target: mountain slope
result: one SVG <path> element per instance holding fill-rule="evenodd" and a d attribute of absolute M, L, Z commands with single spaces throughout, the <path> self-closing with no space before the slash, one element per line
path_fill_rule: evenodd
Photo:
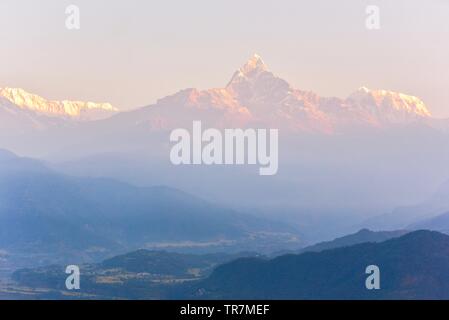
<path fill-rule="evenodd" d="M 299 255 L 288 255 L 271 260 L 251 259 L 242 259 L 218 267 L 209 278 L 191 290 L 196 291 L 195 298 L 244 299 L 449 299 L 449 236 L 429 231 L 416 231 L 403 236 L 380 243 L 368 243 L 316 253 L 306 253 Z M 366 267 L 373 264 L 379 266 L 381 274 L 381 290 L 366 290 L 365 285 L 366 276 L 365 271 Z"/>
<path fill-rule="evenodd" d="M 233 250 L 247 246 L 268 245 L 277 241 L 290 241 L 296 231 L 290 227 L 236 212 L 227 208 L 213 204 L 178 190 L 165 187 L 137 187 L 109 179 L 93 178 L 79 178 L 61 175 L 48 169 L 32 160 L 18 158 L 7 152 L 1 152 L 0 157 L 0 247 L 10 252 L 25 252 L 67 257 L 75 251 L 77 256 L 92 252 L 99 252 L 103 256 L 108 253 L 142 247 L 191 247 L 205 250 L 209 247 Z"/>
<path fill-rule="evenodd" d="M 424 229 L 437 231 L 449 234 L 449 212 L 445 212 L 445 213 L 439 215 L 435 217 L 414 223 L 409 226 L 410 229 L 415 230 Z"/>
<path fill-rule="evenodd" d="M 380 216 L 375 217 L 364 222 L 363 226 L 364 226 L 378 230 L 392 230 L 400 228 L 404 228 L 412 230 L 421 229 L 428 229 L 440 231 L 448 229 L 444 224 L 439 226 L 437 222 L 439 216 L 449 211 L 449 182 L 446 181 L 427 199 L 415 205 L 398 207 L 391 212 Z M 435 229 L 439 227 L 442 229 Z"/>
<path fill-rule="evenodd" d="M 2 131 L 2 137 L 8 140 L 10 136 L 27 135 L 46 129 L 51 128 L 54 126 L 63 126 L 61 119 L 51 118 L 44 115 L 41 115 L 29 110 L 22 109 L 5 98 L 0 96 L 0 128 Z"/>
<path fill-rule="evenodd" d="M 298 251 L 298 253 L 313 252 L 318 252 L 337 248 L 353 246 L 353 245 L 370 242 L 374 243 L 381 242 L 394 238 L 402 236 L 410 232 L 404 230 L 394 231 L 379 231 L 377 232 L 366 229 L 363 229 L 356 233 L 337 238 L 331 241 L 322 242 L 302 249 Z"/>

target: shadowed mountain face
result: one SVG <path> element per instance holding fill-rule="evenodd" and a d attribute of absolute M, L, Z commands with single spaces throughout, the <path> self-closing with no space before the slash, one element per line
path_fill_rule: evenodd
<path fill-rule="evenodd" d="M 32 254 L 28 257 L 32 260 L 34 254 L 46 254 L 56 257 L 84 261 L 83 257 L 98 253 L 100 257 L 112 253 L 142 247 L 198 247 L 203 249 L 224 247 L 233 251 L 232 247 L 242 250 L 242 246 L 251 242 L 255 245 L 269 246 L 277 241 L 290 241 L 296 231 L 290 227 L 236 212 L 227 208 L 213 204 L 180 191 L 165 187 L 140 188 L 109 179 L 79 178 L 61 175 L 50 170 L 38 162 L 29 159 L 19 158 L 8 152 L 0 152 L 0 248 L 12 252 L 26 252 Z"/>
<path fill-rule="evenodd" d="M 415 231 L 404 236 L 379 243 L 368 243 L 314 253 L 306 253 L 299 255 L 289 255 L 270 260 L 264 260 L 252 258 L 238 260 L 218 267 L 209 278 L 191 290 L 197 290 L 194 297 L 201 298 L 238 299 L 449 299 L 449 236 L 429 231 Z M 376 265 L 380 268 L 381 290 L 366 290 L 365 281 L 368 276 L 365 272 L 368 265 Z"/>

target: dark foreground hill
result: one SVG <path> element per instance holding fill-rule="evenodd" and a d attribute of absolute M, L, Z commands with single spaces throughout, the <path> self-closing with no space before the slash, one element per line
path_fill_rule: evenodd
<path fill-rule="evenodd" d="M 319 252 L 311 252 L 298 255 L 288 255 L 269 260 L 253 258 L 240 259 L 217 268 L 209 278 L 189 289 L 192 293 L 191 298 L 222 299 L 449 299 L 449 236 L 437 232 L 425 231 L 416 231 L 403 236 L 380 243 L 367 243 Z M 367 290 L 365 286 L 367 275 L 365 271 L 368 265 L 376 265 L 380 268 L 381 290 Z"/>
<path fill-rule="evenodd" d="M 81 290 L 77 291 L 66 291 L 65 282 L 67 276 L 64 265 L 55 265 L 37 268 L 16 270 L 12 277 L 16 284 L 4 289 L 0 286 L 0 294 L 22 293 L 33 299 L 163 299 L 169 297 L 172 291 L 176 291 L 186 283 L 207 277 L 216 266 L 242 257 L 256 256 L 256 253 L 222 254 L 205 254 L 201 255 L 176 253 L 161 251 L 139 250 L 111 258 L 97 264 L 85 264 L 79 266 L 80 270 Z"/>

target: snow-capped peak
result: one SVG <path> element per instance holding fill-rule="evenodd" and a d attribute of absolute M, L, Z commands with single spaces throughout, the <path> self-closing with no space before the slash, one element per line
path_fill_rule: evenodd
<path fill-rule="evenodd" d="M 369 93 L 370 91 L 370 89 L 364 86 L 362 86 L 356 91 L 364 93 Z"/>
<path fill-rule="evenodd" d="M 423 117 L 432 117 L 431 113 L 427 108 L 424 102 L 420 99 L 418 97 L 397 92 L 385 90 L 372 90 L 365 87 L 361 87 L 348 98 L 348 99 L 360 105 L 370 106 L 374 106 L 385 113 L 389 109 L 394 111 L 412 114 Z"/>
<path fill-rule="evenodd" d="M 95 120 L 103 118 L 118 111 L 119 110 L 108 103 L 100 103 L 77 101 L 68 101 L 70 100 L 56 101 L 48 100 L 38 95 L 30 93 L 20 88 L 7 88 L 0 88 L 0 96 L 8 100 L 19 108 L 50 116 L 55 116 L 73 118 L 83 120 Z"/>
<path fill-rule="evenodd" d="M 258 75 L 268 72 L 268 69 L 262 59 L 258 54 L 254 54 L 244 65 L 235 72 L 228 84 L 227 87 L 231 87 L 234 84 L 244 82 L 258 77 Z"/>
<path fill-rule="evenodd" d="M 262 59 L 258 54 L 254 54 L 245 64 L 239 71 L 243 74 L 245 75 L 249 75 L 255 72 L 268 71 L 267 67 Z"/>

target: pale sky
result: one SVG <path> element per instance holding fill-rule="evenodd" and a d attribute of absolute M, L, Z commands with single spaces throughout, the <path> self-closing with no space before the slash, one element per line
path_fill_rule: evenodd
<path fill-rule="evenodd" d="M 314 91 L 321 95 L 345 97 L 362 85 L 375 89 L 389 89 L 419 96 L 437 117 L 449 117 L 449 0 L 326 0 L 303 1 L 295 0 L 178 0 L 151 1 L 137 0 L 0 0 L 0 87 L 19 87 L 51 99 L 71 99 L 109 102 L 124 109 L 147 105 L 166 95 L 191 87 L 201 88 L 223 87 L 235 71 L 254 53 L 261 55 L 271 71 L 290 82 L 296 88 Z M 81 30 L 70 31 L 65 28 L 65 8 L 71 4 L 78 5 L 81 13 Z M 377 5 L 380 9 L 380 30 L 370 31 L 365 28 L 366 5 Z"/>

